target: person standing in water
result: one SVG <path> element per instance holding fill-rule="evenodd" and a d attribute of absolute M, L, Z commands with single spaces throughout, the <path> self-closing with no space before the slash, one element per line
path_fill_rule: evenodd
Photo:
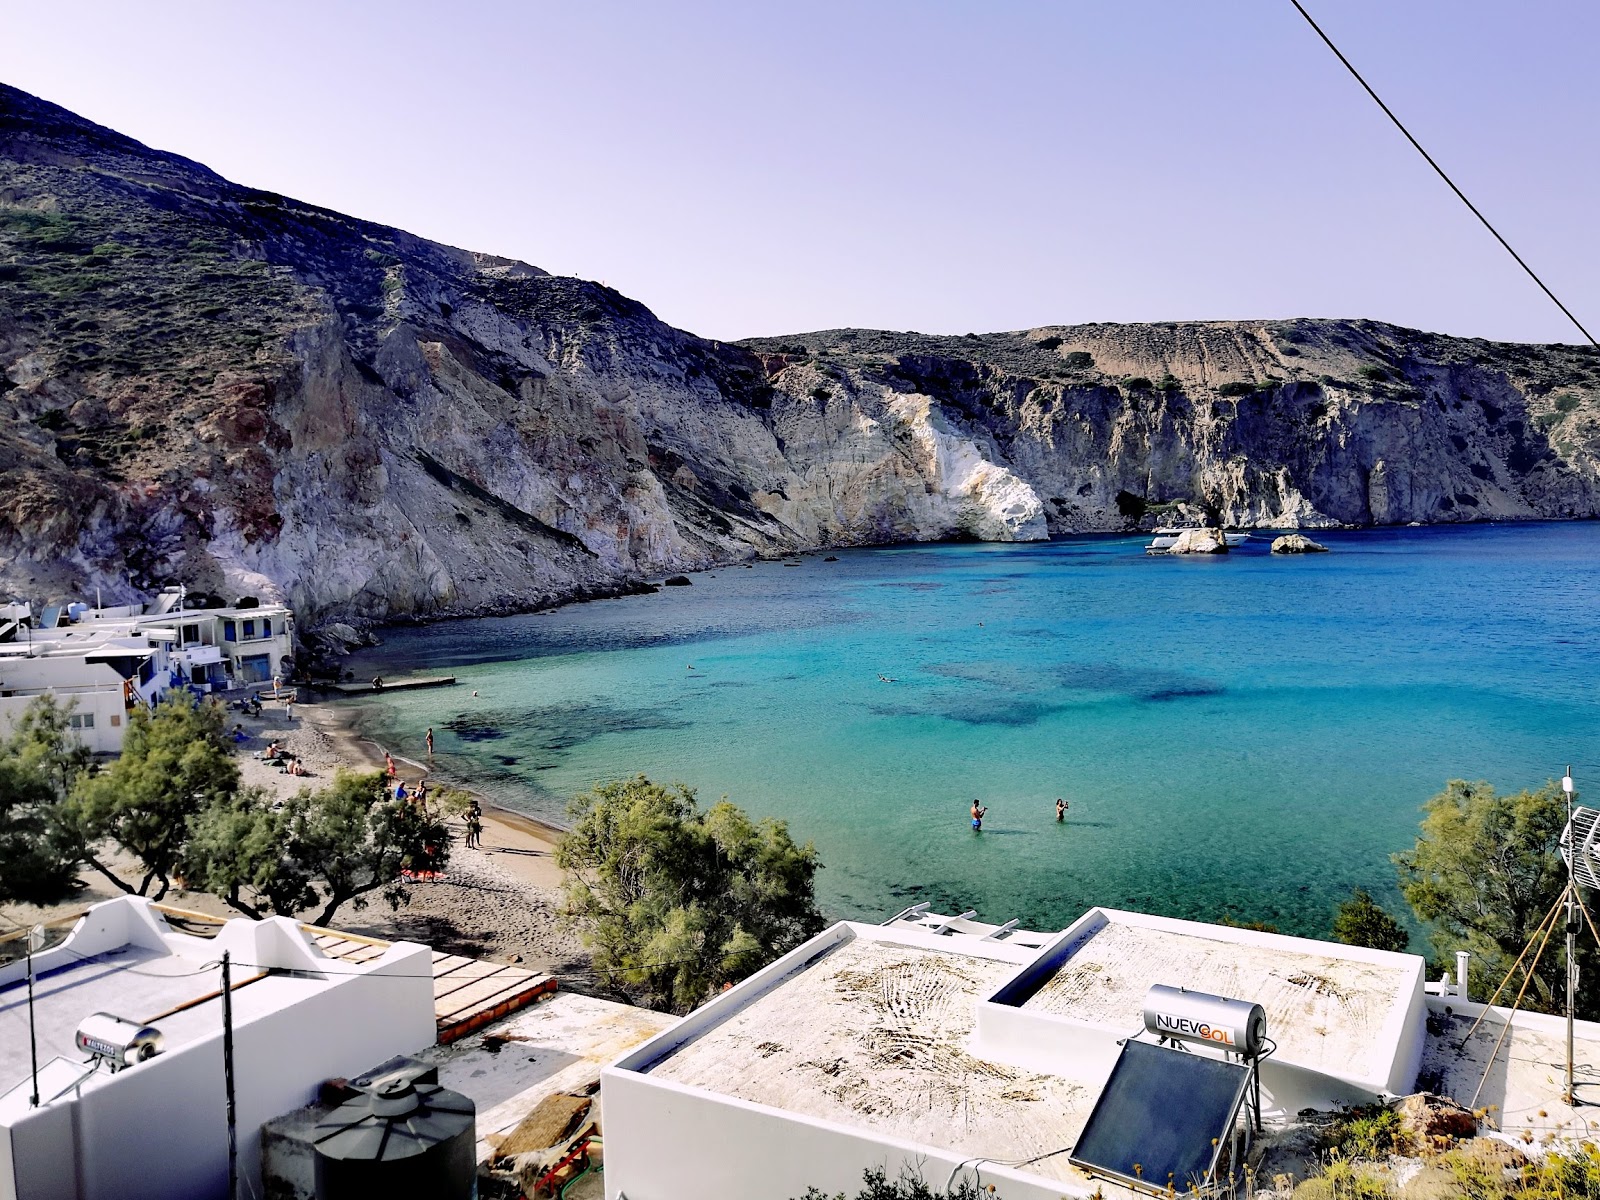
<path fill-rule="evenodd" d="M 1058 797 L 1055 804 L 1056 818 L 1058 823 L 1064 822 L 1065 816 L 1069 806 L 1067 802 L 1062 798 Z"/>
<path fill-rule="evenodd" d="M 982 824 L 982 820 L 987 811 L 986 807 L 980 805 L 977 799 L 974 799 L 971 808 L 971 821 L 973 830 L 977 831 L 981 830 Z"/>
<path fill-rule="evenodd" d="M 432 728 L 428 726 L 425 739 L 426 743 L 427 753 L 430 759 L 434 756 L 434 734 Z"/>

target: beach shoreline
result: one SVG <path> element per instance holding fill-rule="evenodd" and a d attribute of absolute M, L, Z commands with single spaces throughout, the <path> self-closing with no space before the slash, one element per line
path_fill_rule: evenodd
<path fill-rule="evenodd" d="M 475 782 L 436 778 L 434 766 L 395 751 L 359 731 L 360 704 L 353 701 L 337 704 L 315 701 L 294 706 L 303 720 L 320 733 L 342 765 L 354 770 L 385 770 L 385 752 L 393 756 L 401 778 L 411 781 L 424 778 L 473 795 L 483 808 L 484 844 L 512 854 L 507 868 L 537 887 L 564 887 L 564 876 L 554 862 L 557 845 L 566 831 L 550 823 L 495 802 Z"/>

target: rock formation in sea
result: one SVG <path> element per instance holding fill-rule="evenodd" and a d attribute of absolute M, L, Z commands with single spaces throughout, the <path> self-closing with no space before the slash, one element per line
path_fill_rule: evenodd
<path fill-rule="evenodd" d="M 1302 534 L 1292 533 L 1279 536 L 1273 540 L 1269 551 L 1274 554 L 1300 554 L 1328 552 L 1328 547 L 1316 542 Z"/>
<path fill-rule="evenodd" d="M 1192 528 L 1180 533 L 1165 553 L 1176 555 L 1192 554 L 1197 555 L 1227 554 L 1229 550 L 1224 533 L 1221 529 Z"/>
<path fill-rule="evenodd" d="M 521 610 L 636 587 L 647 577 L 802 549 L 938 539 L 1024 540 L 1177 518 L 1304 527 L 1600 514 L 1600 353 L 1575 347 L 1510 345 L 1441 337 L 1368 321 L 1292 320 L 1058 327 L 959 338 L 845 329 L 727 345 L 673 329 L 615 290 L 506 259 L 456 249 L 225 180 L 195 162 L 151 149 L 19 91 L 0 86 L 0 596 L 133 598 L 178 581 L 201 591 L 287 599 L 309 627 Z"/>

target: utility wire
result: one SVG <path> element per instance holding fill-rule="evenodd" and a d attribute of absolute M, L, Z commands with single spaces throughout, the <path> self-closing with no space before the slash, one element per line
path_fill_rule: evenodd
<path fill-rule="evenodd" d="M 1600 344 L 1576 317 L 1512 247 L 1424 148 L 1310 15 L 1299 0 L 1290 0 L 1294 7 L 1384 113 L 1440 177 L 1527 274 L 1583 335 L 1591 345 L 1600 348 Z"/>

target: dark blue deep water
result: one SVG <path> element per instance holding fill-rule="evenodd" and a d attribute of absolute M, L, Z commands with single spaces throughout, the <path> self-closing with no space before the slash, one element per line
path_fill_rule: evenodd
<path fill-rule="evenodd" d="M 1573 761 L 1580 783 L 1600 775 L 1600 523 L 1505 525 L 1317 534 L 1332 554 L 1273 559 L 1266 536 L 1219 560 L 1146 557 L 1143 539 L 1084 537 L 1037 545 L 903 547 L 719 570 L 654 595 L 573 606 L 549 615 L 470 621 L 395 632 L 357 662 L 358 672 L 452 669 L 462 687 L 391 695 L 362 714 L 368 730 L 415 756 L 432 724 L 443 770 L 476 782 L 501 802 L 559 821 L 568 797 L 598 780 L 641 772 L 784 819 L 822 852 L 821 898 L 833 915 L 880 917 L 914 900 L 1057 928 L 1094 903 L 1189 917 L 1270 921 L 1287 932 L 1324 934 L 1336 902 L 1358 884 L 1399 908 L 1389 856 L 1413 840 L 1422 803 L 1452 777 L 1486 779 L 1507 790 L 1538 785 Z M 991 808 L 981 835 L 970 831 L 966 810 L 975 796 Z M 1052 820 L 1058 794 L 1072 803 L 1065 827 Z"/>

